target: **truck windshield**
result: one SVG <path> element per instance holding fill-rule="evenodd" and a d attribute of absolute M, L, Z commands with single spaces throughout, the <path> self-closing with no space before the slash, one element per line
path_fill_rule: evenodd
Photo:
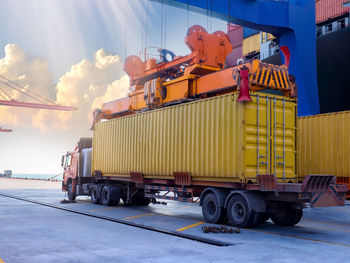
<path fill-rule="evenodd" d="M 65 164 L 64 168 L 66 168 L 70 166 L 71 164 L 71 155 L 67 155 Z"/>

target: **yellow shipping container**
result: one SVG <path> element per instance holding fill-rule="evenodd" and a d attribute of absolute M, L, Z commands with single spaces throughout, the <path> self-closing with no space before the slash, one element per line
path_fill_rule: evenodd
<path fill-rule="evenodd" d="M 261 51 L 260 50 L 260 40 L 261 36 L 259 32 L 258 34 L 253 35 L 247 38 L 244 38 L 242 44 L 242 55 L 244 56 L 254 51 L 257 52 Z"/>
<path fill-rule="evenodd" d="M 298 118 L 298 138 L 297 136 L 299 154 L 298 158 L 299 168 L 299 175 L 303 178 L 310 174 L 325 174 L 334 175 L 338 177 L 350 177 L 350 111 L 343 111 L 345 112 L 340 112 L 303 117 Z"/>
<path fill-rule="evenodd" d="M 255 182 L 257 174 L 274 173 L 279 181 L 296 181 L 296 142 L 296 103 L 278 96 L 264 94 L 252 95 L 253 102 L 237 102 L 238 94 L 230 94 L 177 105 L 134 115 L 96 123 L 94 129 L 92 171 L 99 171 L 105 176 L 129 177 L 131 172 L 140 172 L 147 178 L 173 179 L 173 172 L 189 172 L 193 181 L 248 182 Z"/>

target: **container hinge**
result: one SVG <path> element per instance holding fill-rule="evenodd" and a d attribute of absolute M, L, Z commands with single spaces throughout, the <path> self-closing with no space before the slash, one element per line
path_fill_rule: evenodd
<path fill-rule="evenodd" d="M 263 161 L 259 163 L 262 164 L 267 165 L 268 163 Z"/>
<path fill-rule="evenodd" d="M 277 162 L 277 165 L 284 165 L 286 163 L 282 162 Z"/>

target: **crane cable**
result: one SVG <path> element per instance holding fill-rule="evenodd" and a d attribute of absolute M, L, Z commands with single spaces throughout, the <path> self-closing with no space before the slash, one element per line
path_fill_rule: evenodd
<path fill-rule="evenodd" d="M 142 37 L 141 42 L 141 57 L 140 55 L 141 59 L 142 59 L 144 48 L 143 49 L 144 41 L 143 43 L 144 39 L 144 0 L 141 0 L 142 5 L 141 6 L 141 39 Z"/>
<path fill-rule="evenodd" d="M 144 58 L 146 61 L 147 57 L 147 52 L 146 54 L 147 50 L 146 52 L 147 48 L 147 44 L 148 30 L 148 14 L 149 10 L 148 10 L 149 8 L 147 0 L 146 3 L 146 14 L 145 29 L 145 47 Z"/>
<path fill-rule="evenodd" d="M 212 13 L 213 9 L 213 0 L 211 0 L 210 15 L 210 32 L 212 32 L 212 15 L 213 11 Z"/>
<path fill-rule="evenodd" d="M 0 90 L 4 93 L 2 94 L 0 92 L 0 96 L 6 100 L 10 100 L 11 98 L 0 86 Z M 7 98 L 3 95 L 4 94 L 7 96 Z"/>
<path fill-rule="evenodd" d="M 10 88 L 14 89 L 22 94 L 32 98 L 33 99 L 41 103 L 47 104 L 46 103 L 52 104 L 56 104 L 55 102 L 36 93 L 27 88 L 16 83 L 5 77 L 0 75 L 0 83 L 1 83 Z M 5 91 L 1 89 L 7 96 L 11 99 L 11 95 L 10 97 Z"/>
<path fill-rule="evenodd" d="M 209 0 L 207 0 L 207 9 L 206 7 L 207 15 L 206 13 L 207 21 L 207 31 L 209 31 Z"/>
<path fill-rule="evenodd" d="M 231 24 L 231 0 L 228 0 L 228 21 L 230 27 Z"/>
<path fill-rule="evenodd" d="M 124 34 L 125 32 L 124 39 L 124 59 L 126 59 L 127 49 L 127 28 L 128 30 L 127 23 L 127 15 L 125 12 L 125 19 L 124 23 L 125 21 L 124 27 L 125 25 L 125 30 Z"/>
<path fill-rule="evenodd" d="M 189 20 L 190 16 L 189 18 L 190 14 L 190 0 L 187 0 L 187 30 L 189 27 Z"/>
<path fill-rule="evenodd" d="M 163 27 L 164 13 L 164 8 L 163 10 L 164 4 L 164 0 L 162 0 L 161 3 L 161 44 L 160 46 L 162 50 L 163 48 L 163 29 L 164 31 Z"/>

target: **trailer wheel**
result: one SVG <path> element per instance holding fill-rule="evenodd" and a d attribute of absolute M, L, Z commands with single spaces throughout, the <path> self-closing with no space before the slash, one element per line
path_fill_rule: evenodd
<path fill-rule="evenodd" d="M 233 226 L 240 227 L 248 227 L 253 226 L 257 224 L 259 220 L 259 215 L 258 213 L 254 213 L 250 211 L 248 204 L 244 198 L 240 195 L 235 195 L 230 198 L 227 208 L 227 212 L 229 220 L 229 221 Z"/>
<path fill-rule="evenodd" d="M 292 209 L 292 213 L 290 214 L 292 214 L 291 219 L 288 225 L 289 226 L 293 226 L 299 223 L 303 215 L 303 210 L 301 209 Z"/>
<path fill-rule="evenodd" d="M 270 219 L 270 215 L 267 213 L 261 213 L 259 223 L 262 224 L 266 222 L 266 221 Z"/>
<path fill-rule="evenodd" d="M 73 192 L 73 187 L 72 180 L 69 180 L 68 183 L 67 188 L 67 192 L 68 198 L 71 202 L 72 201 L 76 199 L 76 194 L 77 193 Z"/>
<path fill-rule="evenodd" d="M 150 198 L 147 198 L 144 196 L 145 194 L 144 190 L 139 190 L 132 198 L 132 205 L 139 206 L 148 206 L 150 204 L 151 200 Z"/>
<path fill-rule="evenodd" d="M 280 226 L 291 226 L 295 225 L 301 220 L 303 213 L 302 209 L 296 209 L 289 205 L 279 205 L 276 210 L 271 216 L 272 221 L 277 225 Z"/>
<path fill-rule="evenodd" d="M 99 204 L 100 199 L 99 195 L 98 188 L 96 185 L 93 185 L 90 191 L 91 201 L 94 204 Z"/>
<path fill-rule="evenodd" d="M 111 201 L 110 205 L 115 206 L 116 206 L 120 203 L 121 195 L 121 188 L 118 186 L 112 186 L 114 185 L 110 186 L 110 190 L 111 192 L 110 197 L 111 195 Z"/>
<path fill-rule="evenodd" d="M 100 201 L 102 205 L 108 206 L 112 204 L 111 193 L 111 189 L 109 185 L 105 185 L 105 187 L 104 185 L 101 191 L 101 197 Z"/>
<path fill-rule="evenodd" d="M 202 213 L 204 218 L 206 222 L 213 223 L 217 223 L 223 220 L 223 219 L 226 215 L 226 213 L 224 213 L 224 208 L 219 206 L 219 203 L 214 193 L 208 193 L 204 198 L 202 205 Z"/>

